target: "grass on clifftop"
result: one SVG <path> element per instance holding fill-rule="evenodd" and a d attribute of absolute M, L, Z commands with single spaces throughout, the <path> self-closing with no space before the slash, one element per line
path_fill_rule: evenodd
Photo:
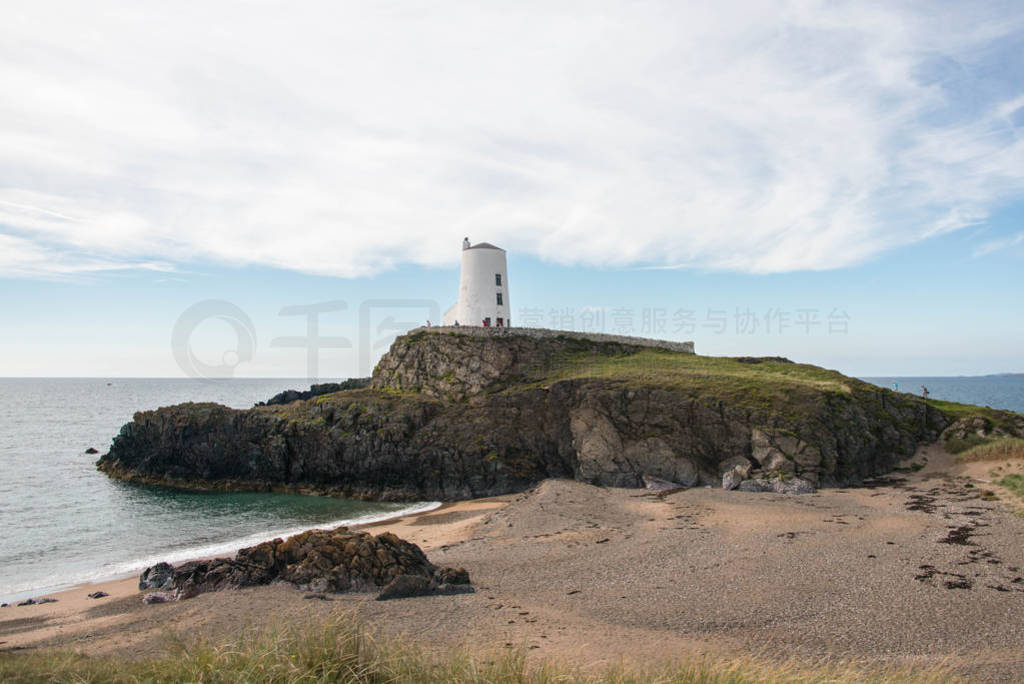
<path fill-rule="evenodd" d="M 749 682 L 905 682 L 924 683 L 952 681 L 950 671 L 907 667 L 871 669 L 848 663 L 817 666 L 793 662 L 773 663 L 748 657 L 725 660 L 702 659 L 643 670 L 620 666 L 586 674 L 570 666 L 526 658 L 526 649 L 509 650 L 491 657 L 474 657 L 463 651 L 437 657 L 398 643 L 375 640 L 349 618 L 336 618 L 327 622 L 249 632 L 233 643 L 221 645 L 178 645 L 175 653 L 161 658 L 133 661 L 87 657 L 71 653 L 0 654 L 0 679 L 6 682 L 343 682 L 357 684 L 456 682 L 464 684 L 514 682 L 519 684 L 660 682 L 664 683 L 737 684 Z"/>
<path fill-rule="evenodd" d="M 979 417 L 986 419 L 993 426 L 1013 429 L 1013 419 L 1020 415 L 1012 411 L 995 409 L 974 405 L 934 399 L 924 399 L 927 403 L 941 411 L 953 421 L 966 418 Z"/>
<path fill-rule="evenodd" d="M 621 381 L 642 386 L 686 391 L 694 396 L 718 398 L 740 404 L 769 406 L 781 396 L 810 393 L 816 396 L 823 392 L 850 393 L 853 386 L 863 383 L 839 373 L 814 366 L 773 359 L 744 359 L 702 356 L 655 349 L 644 349 L 632 354 L 610 355 L 587 353 L 567 354 L 553 360 L 549 366 L 540 370 L 540 381 L 544 384 L 560 380 L 590 378 Z"/>
<path fill-rule="evenodd" d="M 711 378 L 734 381 L 746 385 L 753 381 L 805 386 L 827 390 L 848 392 L 850 379 L 836 372 L 813 366 L 777 360 L 753 360 L 745 362 L 733 358 L 701 356 L 654 349 L 645 349 L 636 353 L 611 356 L 591 354 L 568 355 L 554 362 L 549 372 L 551 380 L 582 377 L 589 377 L 634 380 L 659 385 L 690 384 L 695 379 L 706 380 Z"/>

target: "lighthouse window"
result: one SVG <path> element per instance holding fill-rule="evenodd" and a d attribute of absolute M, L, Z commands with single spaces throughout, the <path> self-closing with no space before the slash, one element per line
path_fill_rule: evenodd
<path fill-rule="evenodd" d="M 502 294 L 503 293 L 500 292 L 496 293 L 496 297 L 497 305 L 501 306 L 503 302 L 502 299 Z"/>
<path fill-rule="evenodd" d="M 496 286 L 500 286 L 502 285 L 502 281 L 501 274 L 496 272 L 495 276 L 495 280 Z"/>

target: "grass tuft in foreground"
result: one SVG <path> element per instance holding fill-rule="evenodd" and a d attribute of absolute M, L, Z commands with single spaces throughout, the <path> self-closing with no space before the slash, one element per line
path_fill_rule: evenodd
<path fill-rule="evenodd" d="M 703 659 L 641 671 L 622 666 L 586 674 L 575 668 L 551 662 L 527 660 L 523 649 L 509 651 L 490 658 L 471 656 L 462 650 L 438 657 L 392 641 L 376 641 L 351 618 L 335 618 L 330 621 L 249 632 L 235 642 L 219 646 L 201 642 L 193 645 L 178 644 L 172 654 L 158 659 L 131 661 L 87 657 L 65 652 L 44 652 L 0 655 L 0 680 L 7 682 L 270 682 L 346 682 L 362 684 L 430 682 L 546 684 L 566 682 L 624 684 L 645 682 L 723 684 L 765 681 L 799 683 L 822 682 L 950 682 L 951 672 L 941 669 L 923 670 L 907 666 L 873 670 L 848 663 L 816 666 L 792 661 L 781 663 L 742 657 L 730 661 Z"/>

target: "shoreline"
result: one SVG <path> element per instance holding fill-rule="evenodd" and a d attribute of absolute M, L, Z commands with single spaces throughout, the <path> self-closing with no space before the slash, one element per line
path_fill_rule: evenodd
<path fill-rule="evenodd" d="M 6 603 L 15 608 L 17 603 L 29 599 L 53 598 L 84 588 L 119 582 L 132 577 L 137 578 L 144 569 L 160 562 L 168 562 L 174 565 L 194 560 L 202 560 L 235 555 L 238 550 L 277 538 L 287 538 L 311 529 L 332 529 L 342 526 L 358 529 L 378 525 L 384 525 L 402 518 L 430 513 L 446 506 L 445 502 L 431 501 L 411 504 L 405 508 L 389 512 L 371 513 L 350 519 L 342 519 L 312 526 L 293 527 L 275 532 L 257 532 L 240 538 L 154 555 L 138 560 L 126 561 L 120 565 L 131 565 L 130 569 L 80 580 L 0 594 L 0 604 Z"/>
<path fill-rule="evenodd" d="M 457 647 L 483 656 L 518 646 L 527 649 L 529 659 L 550 658 L 586 668 L 768 653 L 817 662 L 857 662 L 867 667 L 898 665 L 929 667 L 946 664 L 970 678 L 1015 679 L 1024 669 L 1024 524 L 1011 500 L 994 501 L 978 486 L 989 464 L 961 464 L 933 444 L 904 463 L 925 462 L 864 487 L 824 489 L 814 494 L 789 495 L 694 488 L 659 494 L 637 489 L 599 487 L 564 479 L 545 480 L 527 492 L 446 504 L 430 511 L 357 527 L 374 534 L 387 531 L 420 546 L 434 564 L 467 568 L 476 593 L 379 602 L 373 592 L 346 592 L 306 601 L 309 594 L 286 583 L 213 592 L 175 603 L 143 606 L 135 578 L 81 586 L 56 596 L 58 603 L 0 610 L 0 652 L 59 648 L 89 656 L 136 659 L 164 656 L 170 639 L 230 644 L 244 630 L 296 626 L 355 616 L 375 637 L 396 638 L 438 654 Z M 97 601 L 84 596 L 98 589 L 111 595 Z"/>
<path fill-rule="evenodd" d="M 49 593 L 35 593 L 33 598 L 54 598 L 55 602 L 18 607 L 13 603 L 0 610 L 0 652 L 45 647 L 63 647 L 83 632 L 87 634 L 97 629 L 115 629 L 135 612 L 157 615 L 161 606 L 144 606 L 141 601 L 142 592 L 138 588 L 139 572 L 124 576 L 80 583 Z M 352 525 L 350 529 L 370 532 L 375 535 L 391 532 L 418 545 L 426 552 L 463 541 L 469 528 L 484 516 L 505 506 L 513 495 L 444 503 L 431 501 L 431 508 Z M 257 591 L 278 589 L 287 592 L 302 593 L 291 585 L 269 585 L 250 588 Z M 194 598 L 168 605 L 190 607 L 201 605 Z M 99 591 L 108 594 L 100 599 L 91 599 L 86 595 Z M 200 560 L 214 556 L 199 556 L 187 560 Z M 215 594 L 237 595 L 238 590 Z M 359 597 L 373 596 L 354 592 Z"/>
<path fill-rule="evenodd" d="M 133 565 L 132 569 L 77 581 L 23 590 L 0 595 L 0 604 L 7 603 L 9 608 L 16 607 L 16 603 L 29 599 L 55 598 L 59 601 L 80 590 L 92 588 L 102 591 L 109 585 L 116 586 L 128 579 L 137 578 L 144 569 L 160 562 L 166 562 L 175 565 L 192 561 L 234 556 L 239 550 L 278 538 L 287 538 L 312 529 L 332 529 L 343 526 L 356 530 L 366 530 L 377 534 L 392 528 L 414 526 L 419 517 L 453 508 L 512 497 L 518 493 L 449 502 L 434 501 L 412 504 L 407 508 L 391 512 L 371 513 L 350 520 L 344 519 L 319 525 L 295 527 L 273 533 L 256 533 L 230 541 L 208 544 L 203 547 L 160 554 L 138 561 L 127 561 Z M 957 464 L 934 443 L 920 447 L 915 455 L 907 459 L 907 464 L 922 455 L 931 456 L 941 453 L 939 460 L 942 469 L 954 468 L 962 473 L 982 468 L 985 464 Z M 1002 488 L 972 472 L 973 479 L 1003 492 Z M 429 539 L 418 540 L 408 539 L 418 545 L 426 552 L 431 548 Z M 931 474 L 936 471 L 934 460 L 923 472 Z M 218 546 L 223 549 L 203 554 L 202 549 Z M 1024 505 L 1009 504 L 1011 508 L 1024 510 Z M 837 487 L 818 490 L 826 493 L 830 489 L 844 489 Z M 895 470 L 890 474 L 900 476 L 900 470 Z M 651 493 L 643 489 L 636 489 L 640 493 Z M 324 496 L 306 492 L 307 496 Z M 399 524 L 408 519 L 406 524 Z"/>

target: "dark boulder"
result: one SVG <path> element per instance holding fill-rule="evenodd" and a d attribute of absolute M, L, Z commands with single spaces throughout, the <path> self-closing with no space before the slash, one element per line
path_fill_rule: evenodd
<path fill-rule="evenodd" d="M 169 589 L 172 575 L 174 569 L 169 563 L 161 562 L 144 570 L 140 577 L 139 586 L 139 590 L 143 591 L 151 589 Z"/>
<path fill-rule="evenodd" d="M 728 470 L 722 477 L 722 488 L 725 490 L 733 490 L 740 486 L 743 481 L 743 474 L 735 467 Z"/>
<path fill-rule="evenodd" d="M 232 558 L 190 561 L 176 567 L 163 563 L 147 569 L 140 580 L 140 588 L 163 588 L 181 600 L 207 592 L 284 582 L 316 594 L 373 589 L 386 586 L 398 577 L 422 577 L 437 588 L 469 584 L 469 575 L 464 569 L 438 568 L 431 563 L 419 547 L 390 533 L 374 536 L 364 532 L 352 532 L 343 526 L 332 530 L 311 530 L 283 540 L 277 539 L 242 549 Z"/>

